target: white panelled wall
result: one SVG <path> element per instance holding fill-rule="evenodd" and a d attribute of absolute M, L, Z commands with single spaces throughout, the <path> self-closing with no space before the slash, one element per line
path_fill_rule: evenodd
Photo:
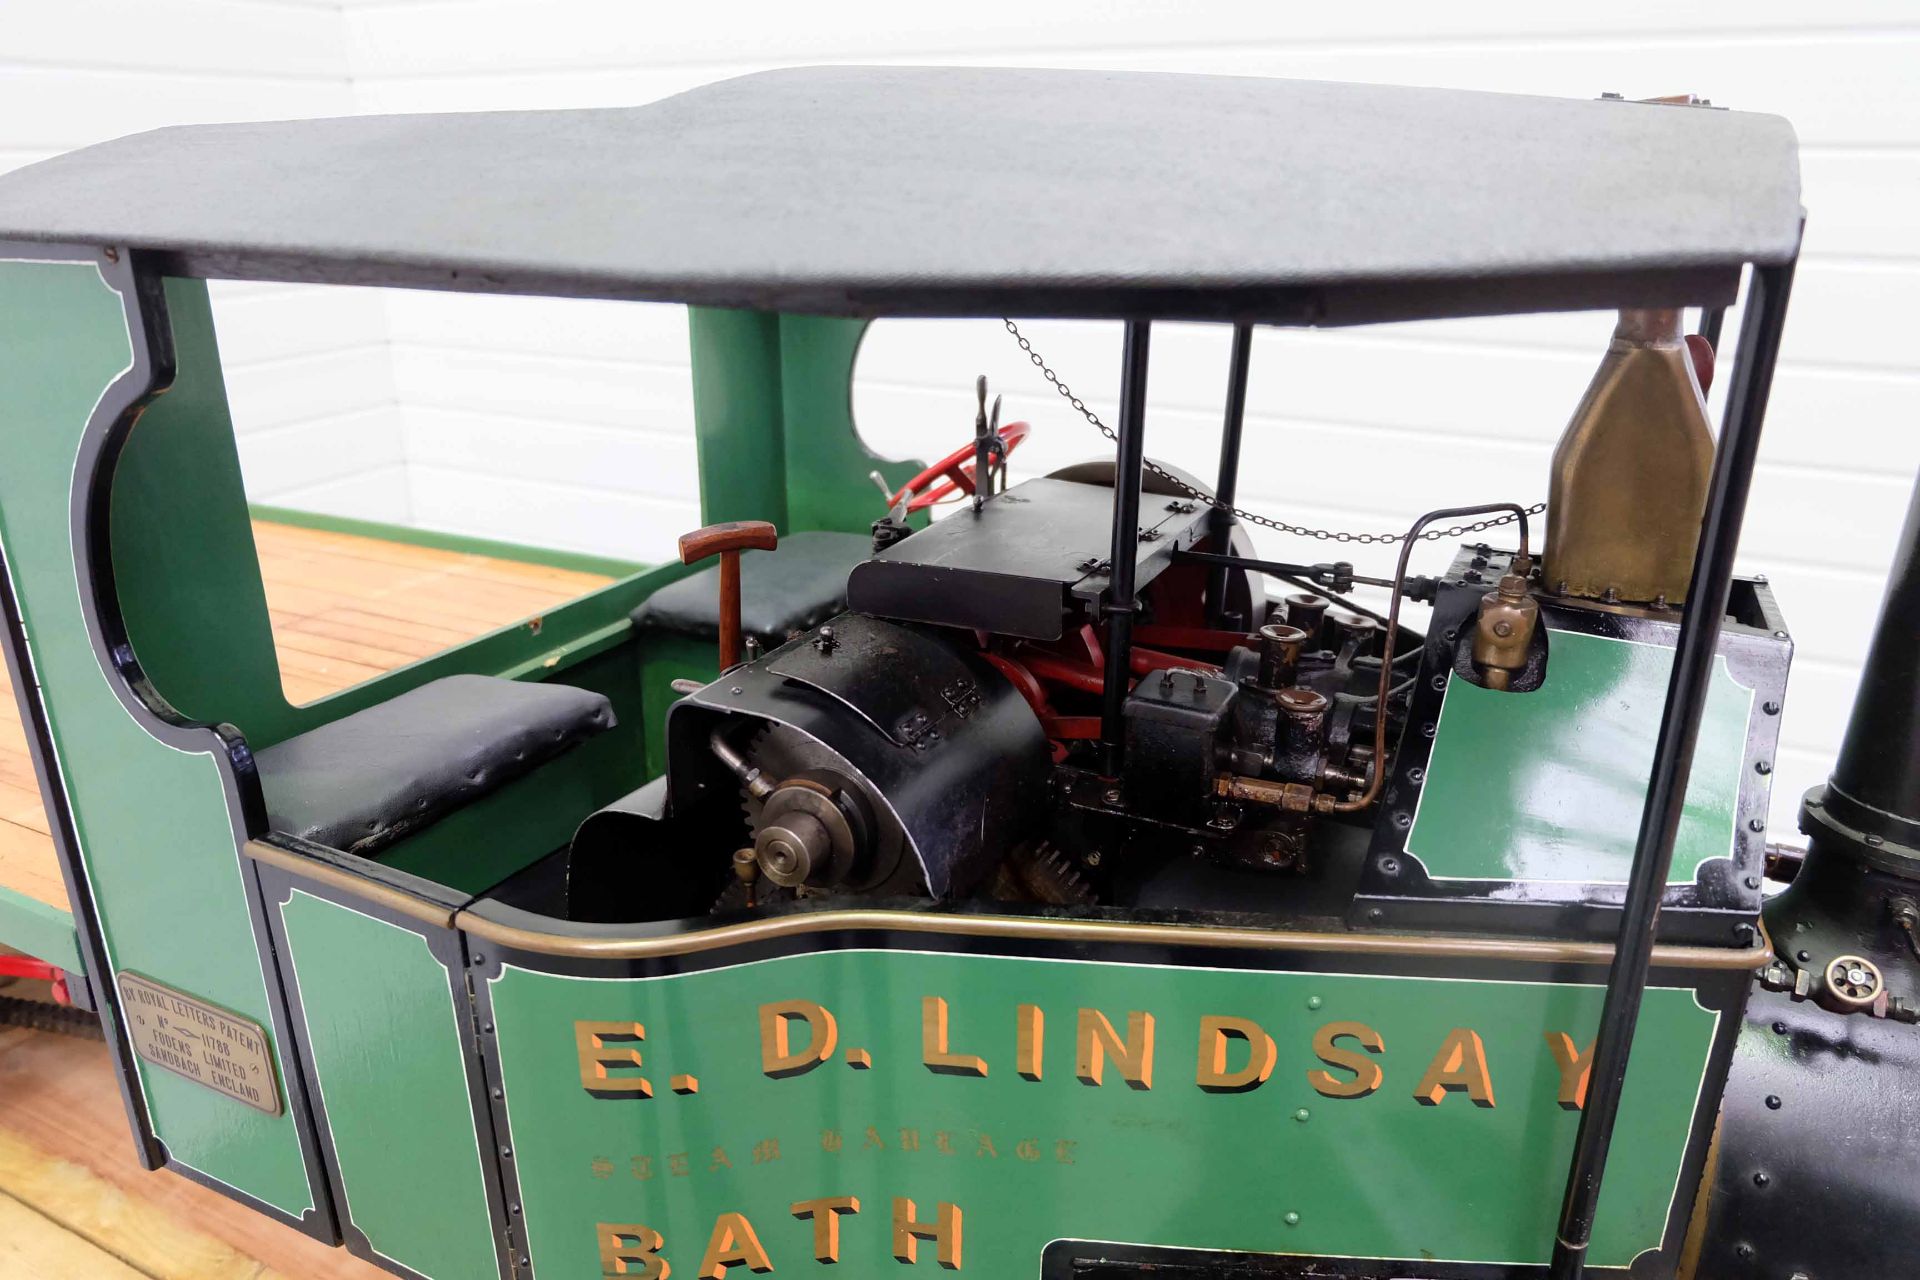
<path fill-rule="evenodd" d="M 338 115 L 357 110 L 341 6 L 321 0 L 61 0 L 57 3 L 0 0 L 0 171 L 70 149 L 161 125 L 264 118 Z M 381 298 L 367 292 L 333 294 L 274 285 L 216 284 L 213 288 L 242 458 L 250 486 L 262 499 L 405 520 L 409 511 L 404 449 Z"/>
<path fill-rule="evenodd" d="M 1830 767 L 1920 454 L 1920 354 L 1910 336 L 1920 280 L 1920 12 L 1901 2 L 1760 3 L 1704 9 L 1634 0 L 1604 6 L 1152 4 L 1131 0 L 953 6 L 740 4 L 683 8 L 572 0 L 69 0 L 59 6 L 0 0 L 0 168 L 158 123 L 334 114 L 635 104 L 753 69 L 813 62 L 953 62 L 1191 71 L 1453 86 L 1562 95 L 1699 93 L 1721 104 L 1788 115 L 1801 137 L 1808 236 L 1742 551 L 1744 568 L 1769 574 L 1799 643 L 1776 785 L 1775 828 L 1788 835 L 1798 794 Z M 613 304 L 224 285 L 215 297 L 249 489 L 257 501 L 648 560 L 669 556 L 672 537 L 698 523 L 685 322 L 674 309 Z M 1603 346 L 1610 318 L 1590 315 L 1396 326 L 1363 332 L 1262 332 L 1256 347 L 1242 488 L 1244 503 L 1296 523 L 1385 531 L 1438 504 L 1545 497 L 1547 456 Z M 878 323 L 861 351 L 854 402 L 864 436 L 883 455 L 925 457 L 960 444 L 971 428 L 970 379 L 984 371 L 1037 431 L 1014 462 L 1017 476 L 1097 453 L 1103 443 L 1051 392 L 995 321 Z M 1201 326 L 1161 326 L 1154 334 L 1149 453 L 1207 475 L 1214 469 L 1226 334 Z M 1105 413 L 1117 392 L 1117 331 L 1111 326 L 1037 321 L 1027 331 L 1068 382 Z M 1269 537 L 1260 546 L 1274 556 L 1333 559 L 1330 545 Z M 1382 550 L 1343 552 L 1374 573 L 1391 567 Z M 1436 569 L 1447 553 L 1430 547 L 1415 568 Z"/>

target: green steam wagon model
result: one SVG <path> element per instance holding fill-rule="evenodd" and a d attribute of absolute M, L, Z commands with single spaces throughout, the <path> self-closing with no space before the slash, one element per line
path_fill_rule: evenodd
<path fill-rule="evenodd" d="M 57 964 L 105 1027 L 141 1156 L 406 1277 L 965 1273 L 996 1278 L 1908 1275 L 1917 1148 L 1898 1121 L 1832 1123 L 1839 1105 L 1892 1118 L 1914 1091 L 1916 763 L 1913 527 L 1841 771 L 1806 802 L 1812 856 L 1768 861 L 1764 821 L 1791 643 L 1766 584 L 1731 572 L 1801 231 L 1796 144 L 1784 121 L 1693 104 L 1580 101 L 1253 79 L 954 69 L 812 69 L 736 79 L 640 109 L 350 119 L 160 130 L 30 166 L 0 182 L 0 524 L 9 656 L 73 907 L 70 924 L 0 896 L 0 940 Z M 690 326 L 703 519 L 672 563 L 306 706 L 282 692 L 207 300 L 211 278 L 683 302 Z M 1252 329 L 1595 308 L 1622 313 L 1612 346 L 1536 494 L 1480 494 L 1409 522 L 1391 578 L 1257 557 L 1234 499 Z M 897 314 L 1123 320 L 1121 408 L 1111 429 L 1020 343 L 1113 446 L 1097 461 L 1009 484 L 1005 456 L 1022 432 L 980 406 L 972 440 L 932 468 L 871 458 L 851 426 L 850 371 L 866 323 Z M 1234 332 L 1217 482 L 1149 461 L 1145 379 L 1153 320 L 1216 321 Z M 1717 442 L 1704 413 L 1720 319 L 1745 279 L 1742 320 Z M 1420 538 L 1465 539 L 1444 575 L 1408 573 Z M 931 524 L 920 511 L 941 487 L 970 500 Z M 1357 584 L 1389 592 L 1383 617 L 1346 599 Z M 1424 634 L 1400 622 L 1404 600 L 1431 606 Z"/>

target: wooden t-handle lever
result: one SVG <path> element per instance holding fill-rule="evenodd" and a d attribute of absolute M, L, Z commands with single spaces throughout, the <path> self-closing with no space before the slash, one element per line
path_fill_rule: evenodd
<path fill-rule="evenodd" d="M 773 550 L 777 544 L 777 530 L 773 524 L 765 521 L 736 521 L 714 524 L 681 536 L 677 544 L 682 562 L 691 565 L 716 554 L 720 556 L 719 645 L 719 669 L 723 671 L 737 664 L 741 657 L 741 585 L 739 559 L 742 550 Z"/>

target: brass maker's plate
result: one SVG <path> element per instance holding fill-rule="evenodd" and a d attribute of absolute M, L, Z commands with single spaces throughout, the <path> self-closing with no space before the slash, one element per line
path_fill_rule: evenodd
<path fill-rule="evenodd" d="M 142 1059 L 266 1113 L 278 1116 L 282 1107 L 268 1039 L 259 1024 L 142 977 L 122 971 L 118 976 L 122 1010 L 134 1049 Z"/>

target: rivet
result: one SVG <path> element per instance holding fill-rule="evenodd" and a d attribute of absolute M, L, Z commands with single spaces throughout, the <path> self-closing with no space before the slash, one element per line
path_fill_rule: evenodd
<path fill-rule="evenodd" d="M 1788 1031 L 1788 1025 L 1783 1021 L 1775 1021 L 1772 1025 L 1772 1030 L 1777 1034 L 1785 1035 Z"/>
<path fill-rule="evenodd" d="M 1300 1214 L 1295 1211 L 1288 1211 L 1284 1216 L 1284 1222 L 1289 1226 L 1295 1226 L 1299 1224 L 1300 1220 Z"/>
<path fill-rule="evenodd" d="M 1779 1110 L 1782 1106 L 1782 1099 L 1777 1095 L 1768 1095 L 1765 1099 L 1765 1104 L 1769 1110 Z"/>
<path fill-rule="evenodd" d="M 477 967 L 483 965 L 485 961 L 485 956 L 480 953 L 475 953 L 472 957 L 472 964 Z"/>
<path fill-rule="evenodd" d="M 737 696 L 743 694 L 743 687 L 735 685 L 729 689 L 730 694 Z"/>
<path fill-rule="evenodd" d="M 1755 763 L 1755 769 L 1757 773 L 1764 776 L 1772 773 L 1772 764 L 1768 761 L 1762 760 Z"/>
<path fill-rule="evenodd" d="M 1876 834 L 1867 834 L 1864 841 L 1870 846 L 1879 847 L 1884 844 L 1884 838 Z"/>
<path fill-rule="evenodd" d="M 1318 995 L 1310 995 L 1306 1003 L 1309 1010 L 1319 1010 L 1323 1005 L 1323 998 Z"/>
<path fill-rule="evenodd" d="M 515 1216 L 521 1215 L 522 1210 L 521 1205 L 517 1203 L 510 1205 L 510 1213 Z"/>
<path fill-rule="evenodd" d="M 1751 890 L 1760 889 L 1762 881 L 1760 876 L 1749 875 L 1744 879 L 1745 887 Z"/>
<path fill-rule="evenodd" d="M 512 1149 L 508 1146 L 502 1146 L 500 1149 L 501 1156 L 504 1158 L 512 1158 Z"/>
<path fill-rule="evenodd" d="M 1741 922 L 1734 925 L 1732 930 L 1734 938 L 1742 943 L 1751 941 L 1754 935 L 1754 927 L 1751 923 Z"/>
<path fill-rule="evenodd" d="M 1384 911 L 1380 908 L 1376 907 L 1370 909 L 1367 913 L 1367 918 L 1369 922 L 1376 923 L 1381 922 L 1384 918 Z"/>
<path fill-rule="evenodd" d="M 1773 632 L 1774 638 L 1783 640 L 1788 638 L 1788 633 L 1783 630 L 1777 630 Z"/>
<path fill-rule="evenodd" d="M 1753 1174 L 1752 1179 L 1755 1186 L 1760 1188 L 1764 1188 L 1770 1185 L 1771 1178 L 1765 1171 L 1758 1171 Z"/>
<path fill-rule="evenodd" d="M 1749 829 L 1757 833 L 1766 831 L 1766 821 L 1762 818 L 1756 818 L 1749 821 Z"/>
<path fill-rule="evenodd" d="M 491 1091 L 492 1098 L 496 1101 L 504 1101 L 504 1090 L 500 1088 L 496 1088 Z"/>
<path fill-rule="evenodd" d="M 1394 816 L 1394 821 L 1396 826 L 1402 829 L 1410 828 L 1412 822 L 1412 816 L 1404 811 L 1399 811 Z"/>
<path fill-rule="evenodd" d="M 1444 674 L 1436 674 L 1431 681 L 1431 687 L 1437 690 L 1444 690 L 1447 682 L 1447 676 Z"/>
<path fill-rule="evenodd" d="M 1304 1108 L 1299 1108 L 1294 1114 L 1293 1118 L 1298 1122 L 1305 1123 L 1310 1119 L 1310 1113 L 1308 1109 Z"/>
<path fill-rule="evenodd" d="M 1396 875 L 1400 869 L 1396 858 L 1388 856 L 1380 859 L 1377 865 L 1383 874 L 1390 876 Z"/>
<path fill-rule="evenodd" d="M 1424 768 L 1418 767 L 1414 767 L 1408 771 L 1408 780 L 1418 785 L 1424 781 L 1425 772 Z"/>
<path fill-rule="evenodd" d="M 494 1024 L 489 1022 L 484 1025 L 483 1029 L 486 1034 L 494 1034 L 495 1030 Z"/>
<path fill-rule="evenodd" d="M 1762 709 L 1765 714 L 1770 715 L 1777 715 L 1781 708 L 1779 703 L 1771 701 L 1763 703 Z"/>
<path fill-rule="evenodd" d="M 1811 958 L 1809 949 L 1802 949 L 1796 952 L 1796 958 L 1799 963 L 1804 964 L 1809 963 Z"/>
<path fill-rule="evenodd" d="M 1750 1260 L 1754 1255 L 1754 1249 L 1752 1245 L 1748 1243 L 1742 1242 L 1736 1246 L 1736 1255 L 1743 1260 Z"/>

